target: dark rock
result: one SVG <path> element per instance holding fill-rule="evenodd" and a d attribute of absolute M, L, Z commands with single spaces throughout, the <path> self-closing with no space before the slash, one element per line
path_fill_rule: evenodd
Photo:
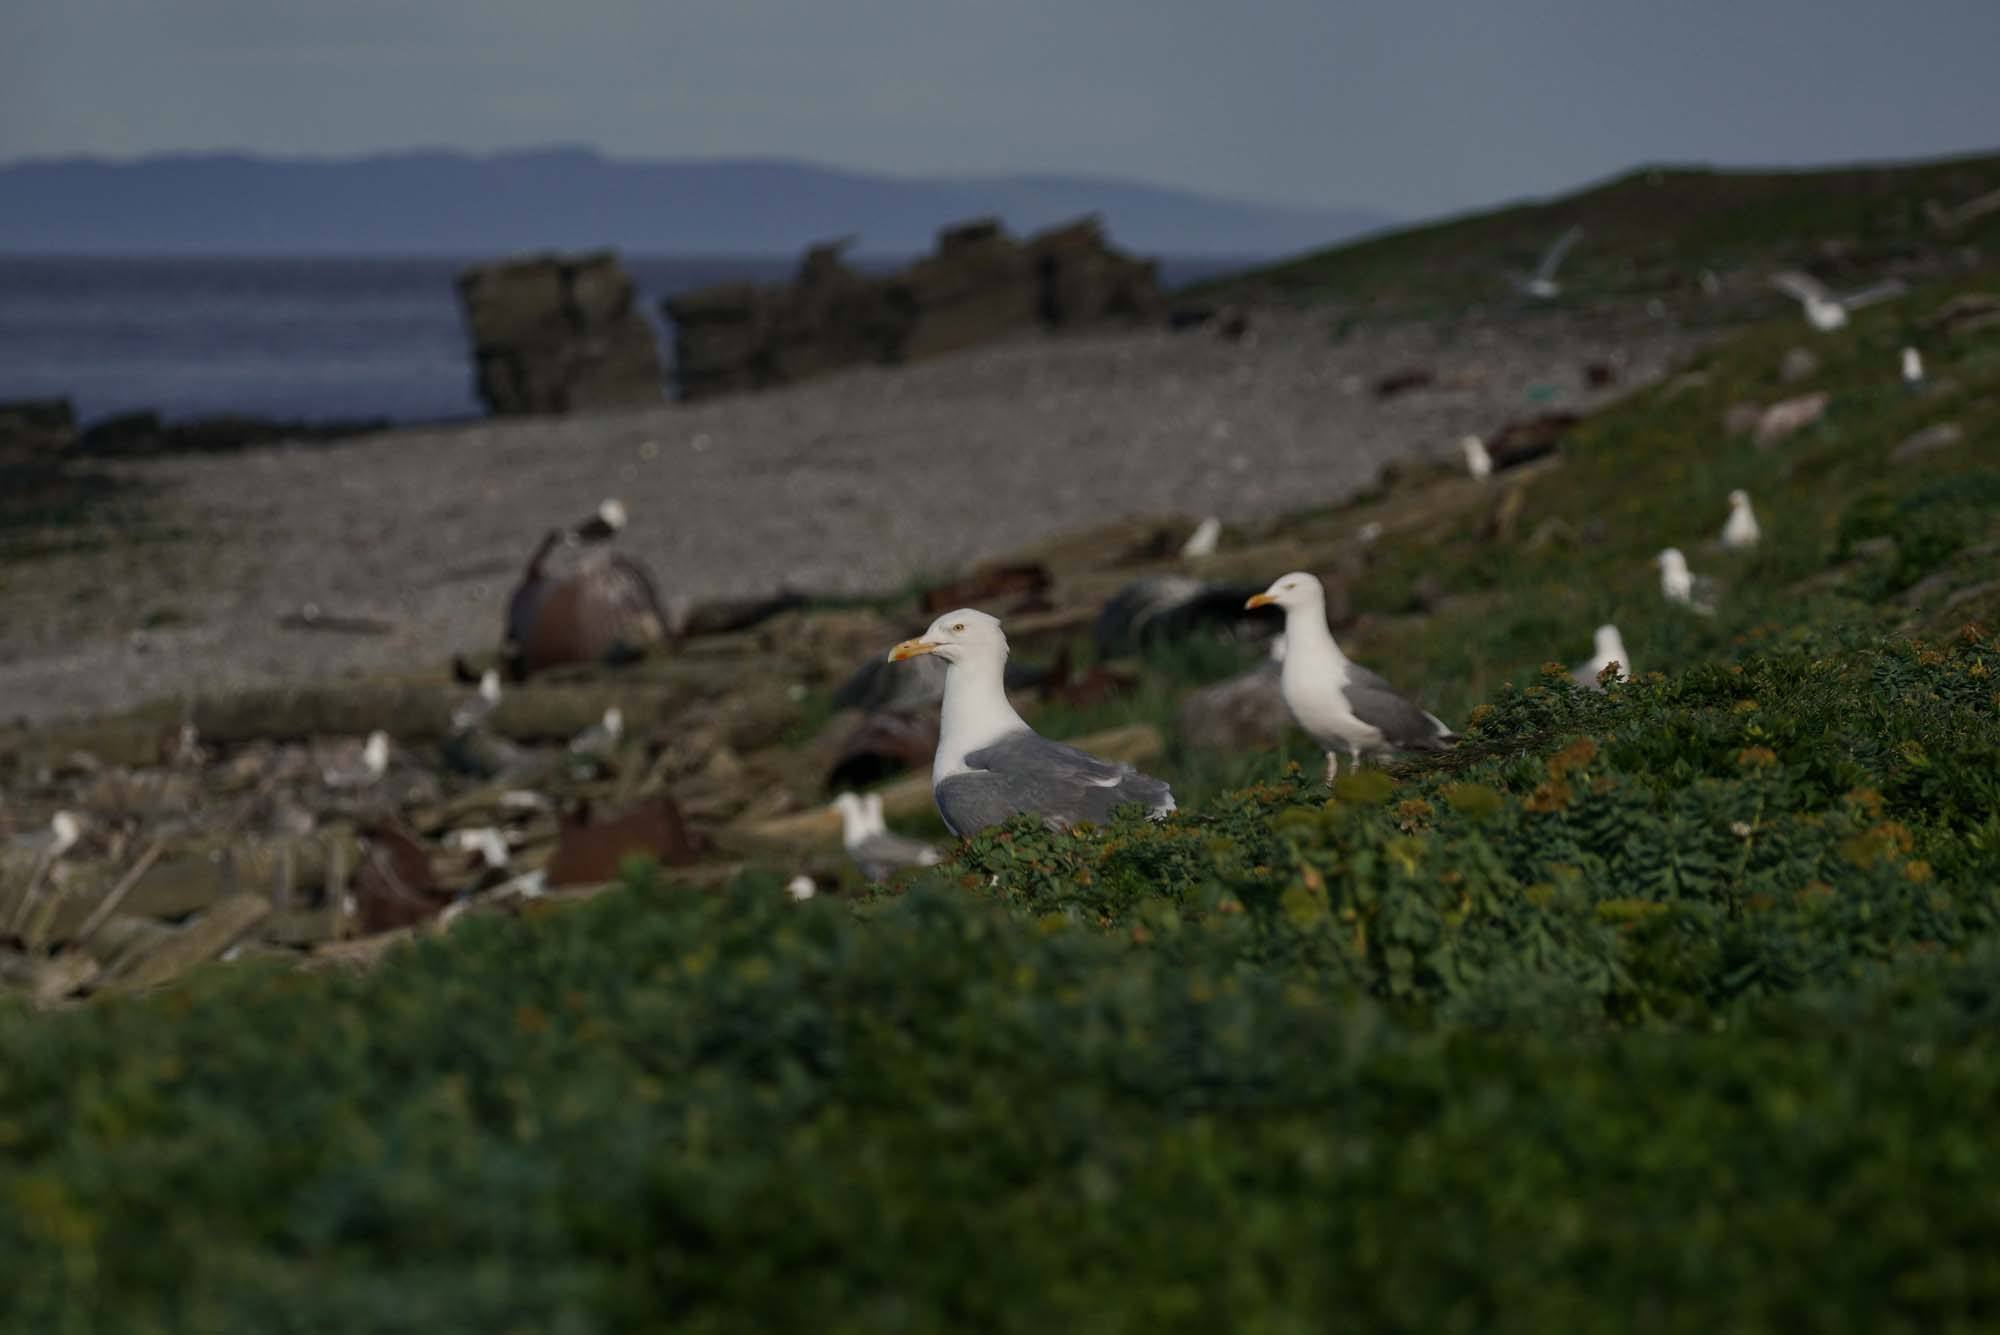
<path fill-rule="evenodd" d="M 678 391 L 684 401 L 792 383 L 844 367 L 912 361 L 1035 328 L 1073 328 L 1113 321 L 1154 322 L 1167 315 L 1154 264 L 1112 250 L 1095 218 L 1086 218 L 1017 243 L 990 219 L 957 225 L 941 231 L 935 251 L 898 274 L 876 277 L 857 273 L 842 260 L 847 241 L 825 243 L 808 250 L 792 283 L 779 288 L 730 283 L 679 295 L 662 303 L 674 329 Z"/>
<path fill-rule="evenodd" d="M 1527 420 L 1509 423 L 1484 442 L 1495 471 L 1513 468 L 1555 451 L 1563 435 L 1581 420 L 1576 414 L 1548 413 Z"/>
<path fill-rule="evenodd" d="M 1584 368 L 1584 381 L 1587 387 L 1594 389 L 1606 388 L 1616 383 L 1618 378 L 1618 369 L 1615 364 L 1607 361 L 1594 361 L 1586 364 Z"/>
<path fill-rule="evenodd" d="M 1433 384 L 1436 377 L 1432 370 L 1425 368 L 1406 368 L 1378 377 L 1373 387 L 1375 397 L 1386 400 Z"/>
<path fill-rule="evenodd" d="M 68 399 L 0 401 L 0 455 L 35 456 L 48 457 L 62 454 L 75 446 L 76 426 L 72 407 Z"/>
<path fill-rule="evenodd" d="M 1017 563 L 984 567 L 963 578 L 923 589 L 919 597 L 919 606 L 926 616 L 935 616 L 947 611 L 1007 600 L 1010 613 L 1019 613 L 1026 602 L 1039 598 L 1053 586 L 1052 576 L 1045 566 L 1038 563 Z"/>
<path fill-rule="evenodd" d="M 1191 693 L 1178 710 L 1177 725 L 1180 739 L 1189 746 L 1228 751 L 1272 745 L 1281 740 L 1293 723 L 1281 693 L 1279 662 L 1271 661 Z"/>
<path fill-rule="evenodd" d="M 1223 638 L 1253 638 L 1271 633 L 1283 620 L 1272 608 L 1246 609 L 1246 599 L 1264 590 L 1261 584 L 1212 583 L 1177 574 L 1145 577 L 1124 587 L 1107 602 L 1095 623 L 1094 638 L 1100 659 L 1117 658 L 1140 652 L 1152 645 L 1184 639 L 1204 629 Z M 1344 584 L 1328 583 L 1328 619 L 1338 625 L 1347 610 Z"/>
<path fill-rule="evenodd" d="M 664 381 L 654 332 L 635 306 L 633 281 L 610 251 L 576 257 L 540 256 L 472 267 L 459 275 L 457 286 L 463 314 L 473 343 L 477 391 L 494 415 L 546 414 L 650 406 L 664 402 Z"/>
<path fill-rule="evenodd" d="M 633 857 L 651 857 L 664 866 L 682 866 L 694 862 L 700 854 L 685 825 L 680 810 L 670 797 L 660 795 L 643 801 L 615 818 L 599 823 L 590 823 L 588 807 L 563 818 L 559 842 L 545 870 L 549 887 L 597 884 L 615 880 L 624 861 Z"/>
<path fill-rule="evenodd" d="M 312 422 L 241 415 L 223 415 L 166 423 L 154 411 L 135 411 L 103 419 L 86 428 L 76 440 L 78 454 L 124 457 L 184 453 L 222 453 L 283 443 L 326 443 L 382 430 L 389 425 L 387 419 L 361 419 Z"/>
<path fill-rule="evenodd" d="M 939 736 L 939 714 L 933 706 L 918 710 L 877 711 L 866 715 L 842 742 L 827 778 L 828 791 L 865 788 L 899 774 L 931 765 Z"/>

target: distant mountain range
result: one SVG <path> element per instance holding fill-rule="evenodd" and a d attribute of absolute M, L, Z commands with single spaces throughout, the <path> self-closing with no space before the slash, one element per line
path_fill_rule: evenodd
<path fill-rule="evenodd" d="M 428 150 L 345 159 L 276 159 L 235 154 L 169 155 L 117 162 L 82 158 L 31 160 L 0 166 L 0 252 L 175 255 L 355 255 L 505 252 L 607 245 L 644 254 L 773 254 L 852 234 L 861 253 L 904 254 L 928 248 L 940 225 L 994 214 L 1023 233 L 1090 212 L 1101 214 L 1116 244 L 1141 252 L 1180 255 L 1274 256 L 1330 243 L 1387 225 L 1392 219 L 1375 212 L 1272 207 L 1112 179 L 1072 176 L 901 177 L 833 169 L 783 160 L 644 161 L 609 158 L 590 150 L 562 148 L 480 155 Z"/>

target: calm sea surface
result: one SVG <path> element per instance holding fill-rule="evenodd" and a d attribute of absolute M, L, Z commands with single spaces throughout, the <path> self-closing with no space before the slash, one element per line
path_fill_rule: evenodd
<path fill-rule="evenodd" d="M 477 414 L 469 355 L 455 297 L 454 278 L 466 259 L 138 259 L 0 257 L 0 399 L 67 396 L 84 422 L 126 410 L 152 408 L 174 418 L 231 412 L 304 419 L 385 417 L 406 422 Z M 660 298 L 694 287 L 727 280 L 780 281 L 798 261 L 786 258 L 628 258 L 648 317 L 658 324 Z M 1162 261 L 1163 278 L 1173 287 L 1242 266 L 1247 261 L 1205 258 Z"/>

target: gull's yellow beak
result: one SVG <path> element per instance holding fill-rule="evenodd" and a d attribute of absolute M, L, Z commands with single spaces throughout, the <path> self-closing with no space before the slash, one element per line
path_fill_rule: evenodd
<path fill-rule="evenodd" d="M 1274 604 L 1277 600 L 1267 593 L 1260 593 L 1249 598 L 1244 605 L 1246 610 Z"/>
<path fill-rule="evenodd" d="M 912 638 L 899 643 L 893 647 L 888 656 L 888 661 L 893 662 L 901 661 L 918 656 L 932 653 L 940 646 L 921 638 Z"/>

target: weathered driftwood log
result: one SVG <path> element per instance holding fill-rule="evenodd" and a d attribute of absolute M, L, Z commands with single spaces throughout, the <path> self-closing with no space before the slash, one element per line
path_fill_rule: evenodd
<path fill-rule="evenodd" d="M 234 893 L 254 894 L 271 906 L 275 897 L 295 896 L 325 886 L 330 866 L 355 866 L 357 852 L 352 832 L 333 826 L 301 839 L 255 840 L 224 836 L 190 844 L 161 857 L 134 882 L 119 907 L 122 917 L 172 920 L 202 911 Z M 68 942 L 93 914 L 104 896 L 123 879 L 124 869 L 114 864 L 74 866 L 66 893 L 49 926 L 47 940 Z"/>
<path fill-rule="evenodd" d="M 179 929 L 137 960 L 126 973 L 112 980 L 104 990 L 112 992 L 138 991 L 169 984 L 193 967 L 216 958 L 253 929 L 272 910 L 268 898 L 252 894 L 238 894 L 222 900 L 185 927 Z"/>

